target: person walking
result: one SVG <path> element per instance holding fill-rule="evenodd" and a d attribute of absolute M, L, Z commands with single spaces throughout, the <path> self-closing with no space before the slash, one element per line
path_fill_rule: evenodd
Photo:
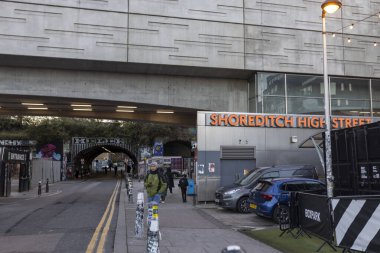
<path fill-rule="evenodd" d="M 167 195 L 168 183 L 167 176 L 164 170 L 162 169 L 164 168 L 159 167 L 158 170 L 158 174 L 161 180 L 162 179 L 166 184 L 166 186 L 164 190 L 162 191 L 161 196 L 161 203 L 165 203 L 165 200 Z"/>
<path fill-rule="evenodd" d="M 188 184 L 187 175 L 185 174 L 180 180 L 178 184 L 178 185 L 181 189 L 182 198 L 183 202 L 187 202 L 186 197 L 186 193 Z"/>
<path fill-rule="evenodd" d="M 160 203 L 161 194 L 166 190 L 167 185 L 158 173 L 157 167 L 157 163 L 153 162 L 150 166 L 148 173 L 144 181 L 144 185 L 147 191 L 148 198 L 148 202 L 152 202 L 153 201 L 157 203 Z"/>
<path fill-rule="evenodd" d="M 169 191 L 170 191 L 171 194 L 172 192 L 172 188 L 174 188 L 174 181 L 173 176 L 171 170 L 171 169 L 169 166 L 166 170 L 167 182 Z"/>

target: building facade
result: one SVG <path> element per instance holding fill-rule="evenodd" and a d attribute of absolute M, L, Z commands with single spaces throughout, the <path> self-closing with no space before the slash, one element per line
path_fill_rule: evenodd
<path fill-rule="evenodd" d="M 141 103 L 198 110 L 257 112 L 264 113 L 303 113 L 320 114 L 323 107 L 322 71 L 321 1 L 275 0 L 210 0 L 206 1 L 194 0 L 109 0 L 105 1 L 51 0 L 5 0 L 0 2 L 0 73 L 3 77 L 0 81 L 0 94 L 12 96 L 16 95 L 90 99 Z M 327 17 L 328 44 L 328 70 L 332 80 L 332 112 L 344 115 L 352 114 L 363 115 L 379 113 L 380 77 L 378 15 L 380 4 L 375 1 L 345 0 L 341 11 Z"/>

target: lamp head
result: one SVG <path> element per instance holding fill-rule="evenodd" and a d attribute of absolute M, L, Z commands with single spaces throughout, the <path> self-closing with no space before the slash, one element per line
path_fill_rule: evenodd
<path fill-rule="evenodd" d="M 324 13 L 326 13 L 330 14 L 334 13 L 339 9 L 341 8 L 342 4 L 339 0 L 326 0 L 321 6 L 322 9 Z"/>

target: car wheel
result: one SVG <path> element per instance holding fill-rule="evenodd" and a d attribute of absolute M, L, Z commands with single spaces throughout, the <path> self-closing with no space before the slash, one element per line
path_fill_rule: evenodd
<path fill-rule="evenodd" d="M 242 199 L 241 197 L 237 203 L 237 211 L 241 213 L 249 213 L 250 210 L 248 206 L 247 205 L 247 201 L 248 197 L 242 197 Z"/>
<path fill-rule="evenodd" d="M 282 205 L 277 205 L 273 213 L 273 217 L 272 218 L 275 223 L 279 224 L 281 220 L 282 225 L 289 222 L 289 207 Z"/>

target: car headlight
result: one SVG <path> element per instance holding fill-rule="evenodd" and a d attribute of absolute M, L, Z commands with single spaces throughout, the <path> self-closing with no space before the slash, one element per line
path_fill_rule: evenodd
<path fill-rule="evenodd" d="M 231 195 L 241 190 L 240 188 L 236 189 L 233 189 L 223 193 L 225 194 L 223 195 Z"/>

